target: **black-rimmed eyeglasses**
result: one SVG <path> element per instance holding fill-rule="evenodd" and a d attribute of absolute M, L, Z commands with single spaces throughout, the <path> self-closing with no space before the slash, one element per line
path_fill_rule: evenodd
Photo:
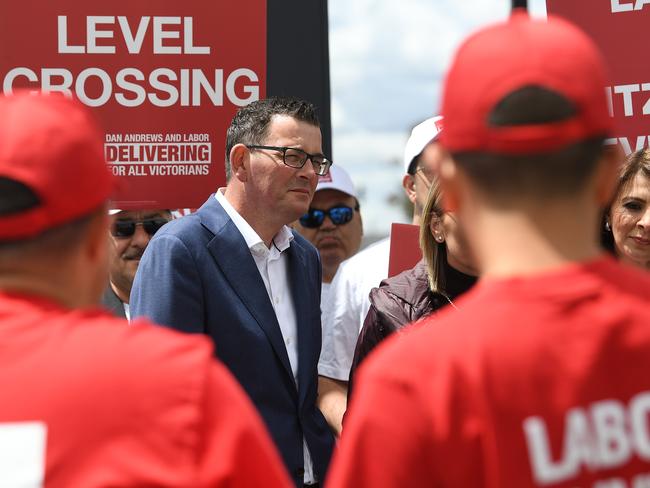
<path fill-rule="evenodd" d="M 288 166 L 297 169 L 301 168 L 306 164 L 307 160 L 311 160 L 315 173 L 320 176 L 328 175 L 327 174 L 333 162 L 322 155 L 318 154 L 310 154 L 298 148 L 260 145 L 246 145 L 247 148 L 252 149 L 274 150 L 282 153 L 283 157 L 283 163 Z"/>

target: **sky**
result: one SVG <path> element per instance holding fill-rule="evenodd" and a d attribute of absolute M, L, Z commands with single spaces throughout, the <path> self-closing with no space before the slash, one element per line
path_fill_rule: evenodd
<path fill-rule="evenodd" d="M 487 23 L 507 18 L 512 0 L 402 0 L 398 2 L 373 0 L 328 0 L 329 28 L 333 161 L 348 170 L 357 186 L 366 236 L 371 240 L 389 234 L 391 222 L 409 222 L 401 184 L 403 173 L 403 149 L 412 126 L 436 113 L 439 106 L 442 80 L 456 49 L 464 37 Z M 529 10 L 533 16 L 543 17 L 546 13 L 545 0 L 529 0 Z"/>

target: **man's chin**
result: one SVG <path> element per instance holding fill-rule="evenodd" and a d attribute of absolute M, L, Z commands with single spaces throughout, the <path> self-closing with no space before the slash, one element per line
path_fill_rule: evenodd
<path fill-rule="evenodd" d="M 338 245 L 326 246 L 320 246 L 319 244 L 318 249 L 322 262 L 340 262 L 345 259 L 345 255 L 342 248 Z"/>
<path fill-rule="evenodd" d="M 128 260 L 122 274 L 124 278 L 132 283 L 135 277 L 140 261 L 138 258 L 133 260 Z"/>

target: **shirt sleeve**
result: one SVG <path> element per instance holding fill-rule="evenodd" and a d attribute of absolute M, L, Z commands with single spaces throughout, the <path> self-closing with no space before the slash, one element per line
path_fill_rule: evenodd
<path fill-rule="evenodd" d="M 323 309 L 322 318 L 323 342 L 318 367 L 319 375 L 347 382 L 360 327 L 359 318 L 360 308 L 353 284 L 352 278 L 346 267 L 342 267 L 335 277 L 331 285 L 329 298 Z"/>
<path fill-rule="evenodd" d="M 411 386 L 399 380 L 378 375 L 376 370 L 369 372 L 365 364 L 359 370 L 356 389 L 346 416 L 346 422 L 328 479 L 329 486 L 344 487 L 371 486 L 377 488 L 421 486 L 437 486 L 431 476 L 430 443 L 427 433 L 432 431 L 428 428 L 429 419 L 415 392 Z"/>
<path fill-rule="evenodd" d="M 202 421 L 198 427 L 198 431 L 201 441 L 197 462 L 197 480 L 196 487 L 239 486 L 290 487 L 292 484 L 278 453 L 264 425 L 245 394 L 223 366 L 211 360 L 206 380 L 202 406 Z"/>

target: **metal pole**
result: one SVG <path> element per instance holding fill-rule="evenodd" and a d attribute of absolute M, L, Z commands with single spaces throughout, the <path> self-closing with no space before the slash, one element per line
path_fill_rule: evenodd
<path fill-rule="evenodd" d="M 528 4 L 527 0 L 512 0 L 512 9 L 518 8 L 522 8 L 527 9 L 528 5 Z"/>

